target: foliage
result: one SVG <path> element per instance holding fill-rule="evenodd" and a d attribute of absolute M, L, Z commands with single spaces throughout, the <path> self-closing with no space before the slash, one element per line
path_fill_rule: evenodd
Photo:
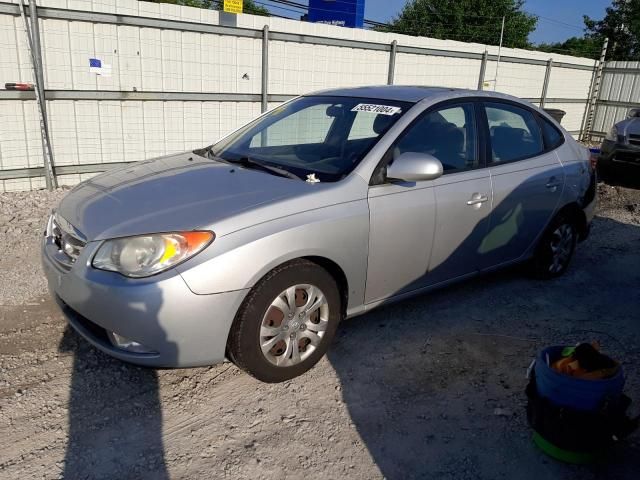
<path fill-rule="evenodd" d="M 537 18 L 523 11 L 524 0 L 408 0 L 399 15 L 391 20 L 389 26 L 378 26 L 377 30 L 443 39 L 447 39 L 495 45 L 499 45 L 502 17 L 505 16 L 505 24 L 503 45 L 508 47 L 523 48 L 529 46 L 528 35 L 536 28 Z"/>
<path fill-rule="evenodd" d="M 598 59 L 600 55 L 602 45 L 599 39 L 589 36 L 583 37 L 571 37 L 563 42 L 547 43 L 542 43 L 534 48 L 538 50 L 547 52 L 564 54 L 574 56 Z"/>
<path fill-rule="evenodd" d="M 605 17 L 601 20 L 595 20 L 585 15 L 584 20 L 588 37 L 593 39 L 601 45 L 605 38 L 609 38 L 609 45 L 607 59 L 614 60 L 640 60 L 640 0 L 613 0 L 611 6 L 607 8 Z"/>

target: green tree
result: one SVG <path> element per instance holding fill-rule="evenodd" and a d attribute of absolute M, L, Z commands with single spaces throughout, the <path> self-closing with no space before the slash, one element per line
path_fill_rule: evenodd
<path fill-rule="evenodd" d="M 208 9 L 223 10 L 223 0 L 149 0 L 155 3 L 166 3 L 201 8 Z M 264 16 L 270 16 L 270 13 L 268 9 L 262 6 L 258 5 L 252 0 L 243 0 L 243 12 L 250 14 Z"/>
<path fill-rule="evenodd" d="M 597 59 L 600 55 L 602 44 L 599 39 L 589 36 L 585 36 L 583 37 L 572 37 L 562 42 L 548 43 L 542 43 L 536 46 L 535 49 L 552 53 L 557 53 L 581 57 Z"/>
<path fill-rule="evenodd" d="M 504 15 L 505 23 L 503 45 L 508 47 L 525 48 L 530 46 L 528 35 L 536 28 L 537 18 L 523 10 L 524 0 L 408 0 L 399 15 L 392 19 L 389 26 L 377 27 L 383 31 L 390 31 L 404 34 L 487 44 L 498 45 L 500 41 L 501 23 Z"/>
<path fill-rule="evenodd" d="M 605 17 L 601 20 L 595 20 L 585 15 L 584 20 L 588 37 L 594 39 L 601 45 L 605 38 L 609 38 L 609 46 L 606 59 L 615 60 L 640 60 L 640 0 L 613 0 L 611 6 L 607 8 Z"/>

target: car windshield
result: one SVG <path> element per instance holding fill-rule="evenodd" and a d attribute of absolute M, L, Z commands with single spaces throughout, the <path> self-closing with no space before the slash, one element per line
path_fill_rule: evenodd
<path fill-rule="evenodd" d="M 283 104 L 207 149 L 209 154 L 225 161 L 240 163 L 248 168 L 264 166 L 277 168 L 291 173 L 292 178 L 297 177 L 314 181 L 338 181 L 352 171 L 376 142 L 410 107 L 411 103 L 380 99 L 324 96 L 305 96 Z M 276 169 L 270 170 L 277 173 Z"/>

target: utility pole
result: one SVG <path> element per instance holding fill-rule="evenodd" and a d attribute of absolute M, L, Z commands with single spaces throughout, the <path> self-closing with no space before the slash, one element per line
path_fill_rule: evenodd
<path fill-rule="evenodd" d="M 505 16 L 503 16 L 502 19 L 500 38 L 499 44 L 498 55 L 496 65 L 495 75 L 493 89 L 496 90 L 498 75 L 500 61 L 501 55 L 501 50 L 503 42 L 504 31 L 505 25 Z"/>

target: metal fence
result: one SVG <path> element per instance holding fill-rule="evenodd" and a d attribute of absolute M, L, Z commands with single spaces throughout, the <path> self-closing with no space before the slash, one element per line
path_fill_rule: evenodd
<path fill-rule="evenodd" d="M 594 120 L 586 135 L 590 140 L 601 140 L 613 125 L 626 117 L 629 108 L 640 108 L 640 61 L 609 61 L 604 65 L 600 89 L 595 102 Z"/>
<path fill-rule="evenodd" d="M 249 15 L 233 16 L 222 12 L 128 0 L 39 0 L 37 28 L 41 37 L 44 91 L 58 184 L 73 184 L 116 165 L 180 151 L 208 144 L 264 111 L 294 96 L 322 88 L 391 83 L 494 89 L 568 112 L 562 124 L 573 134 L 580 134 L 594 71 L 594 60 L 531 51 L 502 48 L 498 70 L 498 47 L 378 32 Z M 0 191 L 43 188 L 44 174 L 38 116 L 34 92 L 0 91 Z M 20 20 L 19 0 L 0 4 L 0 82 L 33 82 L 24 26 Z M 89 69 L 91 57 L 110 67 L 99 75 Z"/>

